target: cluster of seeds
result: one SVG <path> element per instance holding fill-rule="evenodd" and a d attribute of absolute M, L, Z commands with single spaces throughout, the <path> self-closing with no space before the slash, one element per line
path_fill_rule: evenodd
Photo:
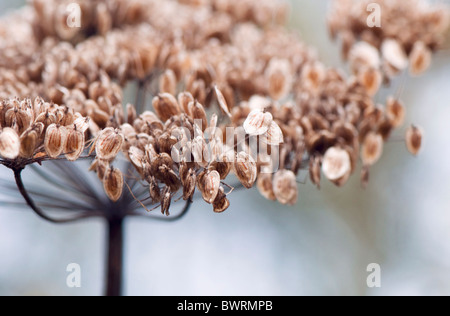
<path fill-rule="evenodd" d="M 390 97 L 383 105 L 375 103 L 374 98 L 384 79 L 406 67 L 410 58 L 414 74 L 424 70 L 440 40 L 445 19 L 433 5 L 423 15 L 412 8 L 404 9 L 399 1 L 385 2 L 383 16 L 390 22 L 400 9 L 408 13 L 405 23 L 415 23 L 416 37 L 380 30 L 369 36 L 356 21 L 367 14 L 366 7 L 347 7 L 354 1 L 336 1 L 340 21 L 330 20 L 330 29 L 343 38 L 354 74 L 347 76 L 339 69 L 326 67 L 311 49 L 283 27 L 287 14 L 285 1 L 271 0 L 113 0 L 79 1 L 82 19 L 80 29 L 67 26 L 69 1 L 32 0 L 29 6 L 0 22 L 0 97 L 9 98 L 3 102 L 0 141 L 0 155 L 11 164 L 40 158 L 56 159 L 64 154 L 68 160 L 76 160 L 92 141 L 91 154 L 96 153 L 91 168 L 99 177 L 109 198 L 116 203 L 122 196 L 126 177 L 136 177 L 148 188 L 150 200 L 168 215 L 172 201 L 179 199 L 191 201 L 197 189 L 216 212 L 223 212 L 231 205 L 227 197 L 233 190 L 225 181 L 230 173 L 234 174 L 246 189 L 256 185 L 264 197 L 285 204 L 295 204 L 298 197 L 297 176 L 300 170 L 309 170 L 312 182 L 320 188 L 321 175 L 341 187 L 357 169 L 358 161 L 362 162 L 361 180 L 366 184 L 370 168 L 381 156 L 384 144 L 395 129 L 403 126 L 406 109 L 400 100 Z M 422 130 L 414 126 L 407 130 L 406 143 L 412 154 L 418 154 L 422 141 Z M 141 95 L 134 104 L 123 105 L 123 90 L 129 81 L 138 81 Z M 113 165 L 118 156 L 125 156 L 133 170 L 125 175 Z M 9 97 L 39 97 L 33 103 Z M 152 111 L 148 110 L 146 99 L 151 101 Z M 431 17 L 418 19 L 417 14 Z"/>

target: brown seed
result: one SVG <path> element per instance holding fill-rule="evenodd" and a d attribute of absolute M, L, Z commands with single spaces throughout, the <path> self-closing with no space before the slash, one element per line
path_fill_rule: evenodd
<path fill-rule="evenodd" d="M 74 125 L 76 125 L 76 129 L 84 133 L 88 130 L 90 125 L 89 126 L 90 119 L 87 117 L 85 118 L 81 116 L 77 116 L 75 113 L 75 118 Z"/>
<path fill-rule="evenodd" d="M 153 202 L 156 203 L 160 202 L 162 198 L 161 191 L 155 178 L 154 177 L 150 177 L 146 180 L 149 182 L 149 191 Z"/>
<path fill-rule="evenodd" d="M 212 204 L 215 200 L 219 191 L 220 185 L 220 180 L 221 182 L 220 176 L 218 172 L 214 170 L 215 171 L 206 171 L 198 177 L 199 183 L 199 189 L 202 194 L 203 199 L 208 203 Z"/>
<path fill-rule="evenodd" d="M 160 119 L 164 122 L 168 120 L 172 117 L 181 114 L 181 110 L 179 106 L 177 101 L 173 95 L 166 93 L 162 93 L 153 98 L 153 107 L 156 113 Z"/>
<path fill-rule="evenodd" d="M 190 103 L 195 101 L 194 98 L 191 93 L 187 92 L 183 92 L 178 95 L 178 102 L 181 108 L 184 112 L 185 113 L 190 116 L 191 115 L 190 111 L 189 106 Z"/>
<path fill-rule="evenodd" d="M 366 68 L 379 69 L 380 65 L 380 58 L 378 49 L 368 43 L 364 41 L 360 41 L 353 46 L 349 54 L 349 62 L 351 66 L 354 73 L 359 73 L 359 69 Z"/>
<path fill-rule="evenodd" d="M 78 159 L 81 155 L 82 154 L 85 147 L 85 137 L 84 133 L 76 129 L 75 124 L 74 128 L 68 131 L 67 139 L 65 144 L 64 151 L 66 159 L 70 161 L 74 161 Z"/>
<path fill-rule="evenodd" d="M 266 134 L 265 133 L 264 141 L 269 145 L 277 146 L 284 142 L 283 134 L 281 129 L 277 123 L 273 121 L 272 121 Z"/>
<path fill-rule="evenodd" d="M 332 147 L 327 150 L 323 159 L 322 168 L 324 175 L 331 181 L 335 183 L 340 183 L 342 179 L 348 178 L 350 174 L 352 169 L 351 165 L 351 161 L 349 153 L 345 150 L 336 147 Z"/>
<path fill-rule="evenodd" d="M 408 65 L 408 58 L 403 48 L 400 43 L 396 40 L 392 39 L 386 39 L 383 43 L 381 49 L 383 58 L 387 62 L 389 66 L 393 67 L 396 70 L 401 70 L 405 69 Z"/>
<path fill-rule="evenodd" d="M 381 72 L 379 70 L 372 68 L 366 68 L 364 69 L 359 71 L 358 76 L 358 80 L 365 88 L 367 92 L 370 96 L 374 96 L 379 90 L 383 80 Z"/>
<path fill-rule="evenodd" d="M 311 157 L 310 162 L 309 170 L 310 176 L 310 178 L 313 184 L 319 189 L 320 189 L 321 185 L 321 158 L 318 156 L 314 157 Z"/>
<path fill-rule="evenodd" d="M 192 198 L 195 192 L 196 185 L 197 179 L 195 171 L 193 168 L 189 169 L 183 181 L 183 199 L 187 201 L 188 200 L 192 200 Z"/>
<path fill-rule="evenodd" d="M 236 154 L 236 157 L 233 166 L 235 174 L 243 186 L 248 189 L 252 188 L 256 180 L 257 176 L 257 165 L 254 159 L 250 155 L 245 152 L 240 152 Z"/>
<path fill-rule="evenodd" d="M 232 164 L 225 161 L 213 161 L 209 166 L 209 170 L 216 170 L 220 175 L 221 180 L 225 180 L 229 174 L 232 168 Z"/>
<path fill-rule="evenodd" d="M 414 45 L 409 57 L 410 63 L 410 71 L 411 75 L 416 76 L 423 74 L 430 66 L 432 61 L 432 52 L 429 47 L 425 45 L 422 41 L 416 41 Z"/>
<path fill-rule="evenodd" d="M 39 136 L 38 131 L 37 131 L 33 129 L 29 129 L 22 134 L 20 138 L 20 144 L 21 142 L 20 151 L 20 156 L 25 158 L 29 158 L 33 157 L 37 145 L 39 140 Z"/>
<path fill-rule="evenodd" d="M 128 154 L 130 161 L 140 173 L 142 173 L 144 165 L 144 152 L 140 149 L 134 146 L 133 146 L 128 150 Z"/>
<path fill-rule="evenodd" d="M 163 190 L 162 193 L 161 207 L 161 211 L 163 215 L 170 216 L 170 212 L 169 212 L 171 204 L 172 195 L 171 190 L 170 188 L 166 186 Z"/>
<path fill-rule="evenodd" d="M 418 155 L 419 154 L 423 144 L 423 135 L 424 135 L 423 131 L 420 127 L 412 126 L 407 130 L 406 135 L 406 144 L 408 149 L 410 153 L 414 155 Z"/>
<path fill-rule="evenodd" d="M 67 140 L 68 131 L 65 127 L 54 124 L 52 124 L 47 128 L 44 143 L 45 150 L 49 157 L 56 158 L 61 155 L 64 149 L 65 144 Z"/>
<path fill-rule="evenodd" d="M 273 182 L 273 189 L 276 199 L 282 204 L 290 205 L 294 205 L 297 203 L 298 195 L 298 190 L 297 186 L 296 177 L 292 171 L 288 170 L 280 170 L 274 175 Z"/>
<path fill-rule="evenodd" d="M 384 144 L 383 137 L 379 134 L 371 132 L 365 137 L 362 147 L 361 152 L 361 156 L 364 166 L 371 166 L 375 164 L 379 160 L 381 156 L 383 151 L 383 146 Z"/>
<path fill-rule="evenodd" d="M 225 98 L 223 94 L 219 89 L 217 86 L 214 87 L 218 103 L 221 109 L 227 116 L 231 118 L 232 116 L 229 108 Z"/>
<path fill-rule="evenodd" d="M 107 128 L 102 130 L 97 139 L 95 149 L 96 147 L 96 153 L 98 158 L 105 160 L 110 160 L 115 158 L 118 154 L 122 148 L 124 140 L 123 135 L 119 131 L 112 128 Z"/>
<path fill-rule="evenodd" d="M 387 116 L 390 122 L 394 128 L 397 128 L 403 125 L 405 118 L 406 114 L 406 110 L 405 107 L 400 100 L 398 100 L 393 97 L 389 97 L 387 100 L 386 109 Z"/>
<path fill-rule="evenodd" d="M 270 96 L 275 100 L 279 100 L 283 98 L 288 95 L 292 87 L 293 81 L 293 77 L 291 64 L 288 60 L 282 59 L 272 58 L 267 67 L 265 74 L 268 86 L 268 91 Z"/>
<path fill-rule="evenodd" d="M 243 125 L 246 133 L 252 136 L 256 136 L 266 134 L 269 129 L 273 121 L 273 115 L 268 112 L 264 112 L 258 109 L 251 112 L 247 117 Z"/>
<path fill-rule="evenodd" d="M 214 212 L 217 213 L 222 213 L 229 208 L 230 204 L 229 200 L 228 200 L 223 187 L 220 187 L 219 190 L 218 194 L 213 204 Z"/>
<path fill-rule="evenodd" d="M 6 159 L 14 159 L 18 157 L 19 156 L 21 143 L 19 137 L 14 129 L 10 128 L 7 127 L 2 130 L 0 134 L 0 156 L 1 156 Z"/>
<path fill-rule="evenodd" d="M 127 116 L 127 120 L 128 124 L 132 125 L 135 120 L 136 120 L 137 116 L 136 110 L 135 106 L 131 104 L 127 104 L 126 109 Z"/>
<path fill-rule="evenodd" d="M 159 81 L 159 91 L 162 93 L 168 93 L 174 95 L 175 95 L 176 91 L 177 81 L 175 73 L 170 69 L 167 69 L 161 76 L 160 80 Z"/>
<path fill-rule="evenodd" d="M 257 183 L 257 187 L 259 191 L 266 199 L 270 200 L 275 201 L 276 199 L 273 189 L 273 183 L 272 174 L 266 173 L 262 173 L 258 176 Z"/>
<path fill-rule="evenodd" d="M 195 101 L 189 104 L 189 111 L 191 116 L 195 121 L 196 123 L 201 129 L 204 132 L 208 126 L 208 122 L 206 113 L 204 107 L 199 102 Z"/>
<path fill-rule="evenodd" d="M 116 202 L 119 200 L 122 195 L 124 182 L 123 180 L 123 176 L 120 170 L 113 167 L 109 167 L 111 168 L 108 168 L 104 176 L 103 185 L 104 183 L 104 189 L 107 195 L 111 201 Z"/>

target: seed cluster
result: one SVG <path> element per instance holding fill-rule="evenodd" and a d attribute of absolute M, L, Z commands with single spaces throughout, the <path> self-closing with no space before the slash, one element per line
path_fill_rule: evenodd
<path fill-rule="evenodd" d="M 391 71 L 404 69 L 410 60 L 416 74 L 424 70 L 431 60 L 431 52 L 437 50 L 444 23 L 434 5 L 426 12 L 435 19 L 417 18 L 418 11 L 408 7 L 405 22 L 415 23 L 416 37 L 391 33 L 373 33 L 370 42 L 356 21 L 367 13 L 365 8 L 347 10 L 351 1 L 335 1 L 342 23 L 330 19 L 330 26 L 334 34 L 352 35 L 352 42 L 345 42 L 353 72 L 350 77 L 338 69 L 326 67 L 311 49 L 283 27 L 287 16 L 287 5 L 281 0 L 112 0 L 78 1 L 82 19 L 80 28 L 71 28 L 67 23 L 71 17 L 67 7 L 73 1 L 33 0 L 30 5 L 0 21 L 0 99 L 6 99 L 2 104 L 0 154 L 6 161 L 43 157 L 55 159 L 64 155 L 69 160 L 76 160 L 92 141 L 91 154 L 96 155 L 90 169 L 96 172 L 109 198 L 115 202 L 120 200 L 124 189 L 124 174 L 112 164 L 123 154 L 133 167 L 133 172 L 148 188 L 150 200 L 168 215 L 172 202 L 178 198 L 190 201 L 197 189 L 216 212 L 224 212 L 229 206 L 228 194 L 234 189 L 224 182 L 230 173 L 234 174 L 245 188 L 256 186 L 264 197 L 285 204 L 295 204 L 298 198 L 297 175 L 302 168 L 309 170 L 312 182 L 319 187 L 322 175 L 341 187 L 357 169 L 358 160 L 363 163 L 362 182 L 367 182 L 370 167 L 378 161 L 393 130 L 404 124 L 406 108 L 399 99 L 389 97 L 384 105 L 376 104 L 373 98 Z M 137 81 L 145 94 L 135 104 L 123 105 L 123 90 L 129 81 Z M 419 153 L 423 138 L 421 128 L 411 127 L 407 133 L 406 145 L 413 154 Z M 384 15 L 388 22 L 403 8 L 398 0 L 395 5 L 385 5 Z M 151 97 L 151 112 L 143 100 L 149 93 Z M 33 103 L 27 99 L 21 101 L 10 97 L 37 98 Z M 235 127 L 230 137 L 226 137 L 228 127 Z"/>

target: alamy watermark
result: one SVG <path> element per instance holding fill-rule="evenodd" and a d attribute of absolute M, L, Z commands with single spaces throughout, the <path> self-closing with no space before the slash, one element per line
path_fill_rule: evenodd
<path fill-rule="evenodd" d="M 380 288 L 381 286 L 381 266 L 376 263 L 372 263 L 367 266 L 367 271 L 369 274 L 366 280 L 368 289 L 369 288 Z"/>
<path fill-rule="evenodd" d="M 380 4 L 376 3 L 370 3 L 367 7 L 367 12 L 371 12 L 368 17 L 367 20 L 367 25 L 371 28 L 377 27 L 380 28 L 381 26 L 381 14 L 382 12 Z"/>
<path fill-rule="evenodd" d="M 75 263 L 69 263 L 71 264 L 67 265 L 66 270 L 69 274 L 67 275 L 66 282 L 67 287 L 72 288 L 80 288 L 81 286 L 81 267 L 79 264 Z"/>
<path fill-rule="evenodd" d="M 81 26 L 81 21 L 82 13 L 80 5 L 76 3 L 71 3 L 67 6 L 66 11 L 67 15 L 68 14 L 67 20 L 66 20 L 68 28 L 80 28 Z"/>

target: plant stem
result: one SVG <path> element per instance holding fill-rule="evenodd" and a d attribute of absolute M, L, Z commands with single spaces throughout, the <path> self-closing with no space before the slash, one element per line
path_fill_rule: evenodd
<path fill-rule="evenodd" d="M 107 268 L 107 275 L 106 296 L 121 296 L 122 292 L 122 284 L 123 262 L 123 218 L 117 218 L 113 219 L 108 219 L 108 255 L 106 264 Z"/>

